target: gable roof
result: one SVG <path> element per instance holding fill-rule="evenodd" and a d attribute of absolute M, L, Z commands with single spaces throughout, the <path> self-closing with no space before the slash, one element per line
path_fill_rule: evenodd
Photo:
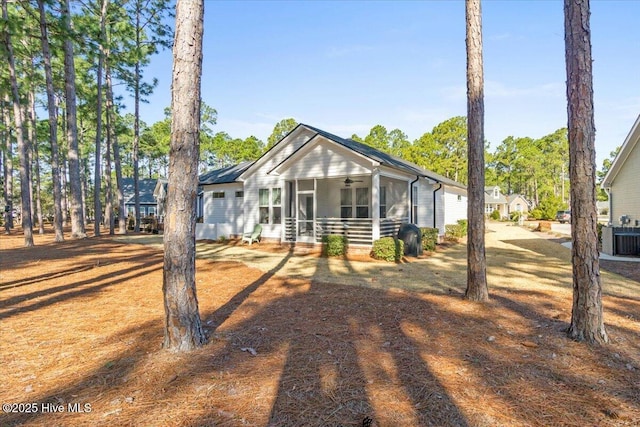
<path fill-rule="evenodd" d="M 422 168 L 415 164 L 351 139 L 346 139 L 323 130 L 303 123 L 298 125 L 269 150 L 260 158 L 267 156 L 269 152 L 275 148 L 290 135 L 300 128 L 303 127 L 327 139 L 359 154 L 375 161 L 385 166 L 401 170 L 411 174 L 421 176 L 443 184 L 466 189 L 466 186 L 436 173 Z M 312 136 L 303 146 L 314 138 Z"/>
<path fill-rule="evenodd" d="M 485 198 L 485 204 L 497 203 L 502 204 L 506 204 L 509 202 L 508 201 L 504 194 L 500 191 L 499 186 L 487 186 L 489 187 L 484 187 L 484 191 L 486 195 Z M 495 188 L 498 188 L 499 194 L 497 199 L 493 195 Z"/>
<path fill-rule="evenodd" d="M 239 176 L 255 163 L 252 161 L 247 161 L 239 164 L 214 170 L 204 174 L 199 177 L 199 185 L 223 184 L 236 182 Z"/>
<path fill-rule="evenodd" d="M 140 204 L 157 204 L 153 194 L 156 187 L 157 179 L 138 179 L 139 195 L 139 200 Z M 134 185 L 134 179 L 130 177 L 122 179 L 123 185 L 123 192 L 125 200 L 125 204 L 135 204 Z"/>
<path fill-rule="evenodd" d="M 638 144 L 640 140 L 640 115 L 639 115 L 626 138 L 611 166 L 608 172 L 601 183 L 601 188 L 611 188 L 612 185 L 616 177 L 625 164 L 631 153 Z"/>

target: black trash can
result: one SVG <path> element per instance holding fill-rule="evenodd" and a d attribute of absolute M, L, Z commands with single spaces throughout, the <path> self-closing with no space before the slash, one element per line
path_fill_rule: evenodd
<path fill-rule="evenodd" d="M 420 230 L 416 225 L 412 224 L 405 224 L 400 227 L 398 234 L 398 239 L 404 241 L 404 255 L 412 256 L 416 257 L 422 254 L 421 234 Z"/>

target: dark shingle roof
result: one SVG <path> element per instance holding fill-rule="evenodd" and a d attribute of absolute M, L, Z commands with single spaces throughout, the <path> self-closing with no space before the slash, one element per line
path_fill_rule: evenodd
<path fill-rule="evenodd" d="M 199 185 L 223 184 L 236 182 L 237 178 L 255 162 L 249 161 L 236 165 L 214 170 L 204 174 L 199 177 Z"/>
<path fill-rule="evenodd" d="M 345 139 L 325 131 L 305 124 L 300 124 L 324 137 L 344 146 L 364 156 L 372 159 L 386 166 L 392 167 L 403 170 L 412 174 L 418 175 L 429 178 L 442 183 L 462 188 L 466 188 L 464 185 L 428 170 L 422 168 L 412 163 L 400 158 L 378 150 L 372 147 L 350 139 Z"/>
<path fill-rule="evenodd" d="M 141 204 L 157 204 L 153 194 L 157 181 L 156 179 L 139 179 L 139 199 Z M 135 204 L 134 195 L 134 178 L 123 178 L 123 192 L 125 200 L 125 204 Z"/>

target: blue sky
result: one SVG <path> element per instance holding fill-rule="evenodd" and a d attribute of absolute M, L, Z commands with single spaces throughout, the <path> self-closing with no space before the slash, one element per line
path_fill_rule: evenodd
<path fill-rule="evenodd" d="M 290 117 L 342 136 L 365 135 L 376 124 L 403 130 L 412 141 L 450 117 L 466 114 L 466 98 L 464 0 L 417 1 L 206 1 L 202 92 L 203 100 L 218 111 L 217 131 L 225 131 L 233 137 L 244 138 L 253 135 L 265 141 L 279 120 Z M 563 4 L 561 0 L 511 1 L 486 0 L 482 3 L 485 76 L 485 136 L 493 148 L 508 136 L 539 138 L 566 125 Z M 638 0 L 591 0 L 597 161 L 599 166 L 614 148 L 622 143 L 640 111 L 640 32 L 637 27 L 640 5 Z M 170 106 L 171 53 L 165 50 L 155 57 L 145 72 L 146 77 L 158 77 L 159 83 L 149 103 L 141 106 L 141 118 L 149 124 L 163 118 L 163 108 Z"/>

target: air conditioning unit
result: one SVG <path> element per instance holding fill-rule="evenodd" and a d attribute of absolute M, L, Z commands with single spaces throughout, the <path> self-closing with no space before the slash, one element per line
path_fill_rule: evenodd
<path fill-rule="evenodd" d="M 619 219 L 620 224 L 625 225 L 629 224 L 631 221 L 631 219 L 629 215 L 622 215 Z"/>

